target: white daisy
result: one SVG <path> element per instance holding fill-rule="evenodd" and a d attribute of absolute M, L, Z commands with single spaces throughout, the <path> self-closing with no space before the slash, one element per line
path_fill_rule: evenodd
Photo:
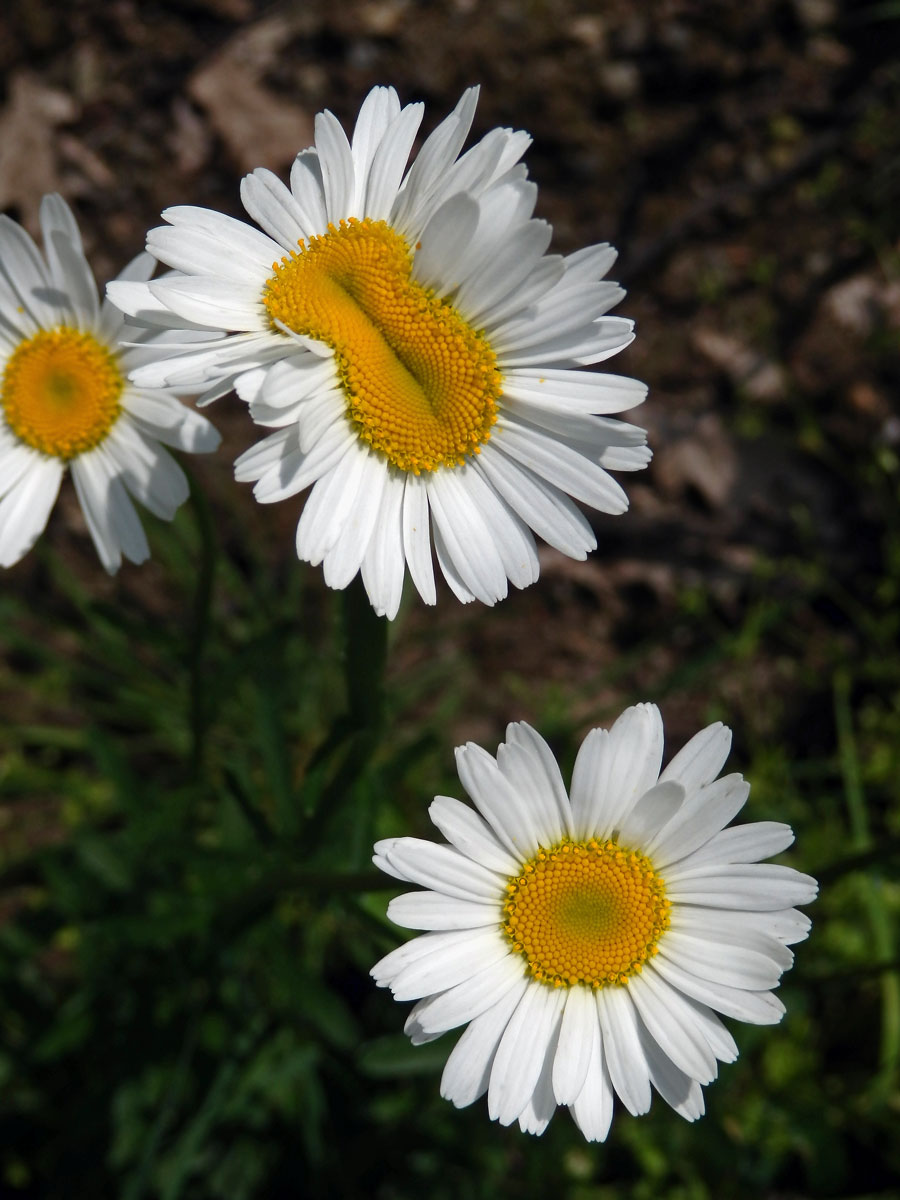
<path fill-rule="evenodd" d="M 257 500 L 273 503 L 313 485 L 297 529 L 297 554 L 312 564 L 323 563 L 326 583 L 341 589 L 360 571 L 375 610 L 393 618 L 398 607 L 406 567 L 425 602 L 436 602 L 430 535 L 441 570 L 458 598 L 492 604 L 506 594 L 508 579 L 521 588 L 535 581 L 540 570 L 532 530 L 570 557 L 584 559 L 597 540 L 572 498 L 611 514 L 627 508 L 626 494 L 607 470 L 639 470 L 650 460 L 643 430 L 609 417 L 641 402 L 647 389 L 637 381 L 583 369 L 609 357 L 632 341 L 632 321 L 606 315 L 625 293 L 603 278 L 616 256 L 607 244 L 566 256 L 546 255 L 551 227 L 532 218 L 537 190 L 518 161 L 531 141 L 526 133 L 496 128 L 460 158 L 478 97 L 470 88 L 405 169 L 424 106 L 401 106 L 393 88 L 376 88 L 365 98 L 350 142 L 327 110 L 316 118 L 316 146 L 297 155 L 288 188 L 262 168 L 243 179 L 244 208 L 264 231 L 206 209 L 176 206 L 162 215 L 171 224 L 148 233 L 148 249 L 183 275 L 144 284 L 112 284 L 109 294 L 127 313 L 146 322 L 207 330 L 210 336 L 178 360 L 146 366 L 133 376 L 141 384 L 206 386 L 209 400 L 235 387 L 257 423 L 276 430 L 237 460 L 236 477 L 254 483 Z"/>
<path fill-rule="evenodd" d="M 716 723 L 692 738 L 660 776 L 664 732 L 657 707 L 645 703 L 627 710 L 609 730 L 592 730 L 579 751 L 568 796 L 555 760 L 545 741 L 528 724 L 511 724 L 495 759 L 472 742 L 456 751 L 459 776 L 479 812 L 452 798 L 438 796 L 429 812 L 450 845 L 403 837 L 377 843 L 374 861 L 384 872 L 431 890 L 408 892 L 391 901 L 387 914 L 400 925 L 428 932 L 390 953 L 373 968 L 373 977 L 399 1000 L 417 1000 L 405 1027 L 414 1043 L 426 1042 L 459 1025 L 468 1025 L 446 1062 L 440 1091 L 457 1106 L 468 1105 L 487 1091 L 490 1118 L 541 1134 L 558 1104 L 567 1105 L 588 1140 L 606 1139 L 616 1095 L 635 1116 L 649 1110 L 652 1087 L 688 1121 L 705 1111 L 701 1086 L 716 1078 L 717 1060 L 732 1061 L 738 1054 L 734 1039 L 713 1011 L 755 1024 L 777 1023 L 785 1010 L 770 990 L 793 959 L 787 946 L 806 937 L 811 922 L 792 906 L 810 902 L 818 892 L 815 880 L 792 869 L 758 861 L 787 847 L 794 838 L 789 826 L 769 821 L 724 828 L 745 803 L 750 788 L 737 773 L 717 779 L 730 747 L 730 730 Z"/>
<path fill-rule="evenodd" d="M 123 555 L 135 563 L 148 558 L 148 544 L 128 493 L 159 517 L 170 519 L 188 494 L 187 478 L 160 443 L 195 452 L 214 451 L 220 439 L 212 425 L 166 390 L 130 385 L 128 372 L 159 353 L 148 347 L 122 348 L 120 340 L 134 335 L 146 338 L 146 331 L 125 330 L 122 314 L 106 301 L 101 305 L 73 214 L 60 195 L 47 195 L 41 203 L 40 214 L 46 262 L 28 234 L 10 218 L 0 215 L 0 566 L 9 567 L 27 553 L 45 527 L 67 466 L 102 564 L 111 573 L 118 569 Z M 121 274 L 120 279 L 146 280 L 156 265 L 150 255 L 142 254 Z"/>

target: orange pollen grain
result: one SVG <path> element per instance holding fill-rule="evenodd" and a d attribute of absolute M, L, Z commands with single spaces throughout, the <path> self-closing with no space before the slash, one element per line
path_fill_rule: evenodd
<path fill-rule="evenodd" d="M 383 221 L 350 219 L 309 240 L 275 265 L 262 297 L 274 329 L 282 327 L 324 343 L 332 348 L 349 418 L 358 436 L 400 470 L 417 474 L 463 463 L 487 441 L 496 418 L 502 382 L 494 353 L 484 335 L 471 327 L 453 307 L 412 278 L 413 257 L 405 240 Z"/>
<path fill-rule="evenodd" d="M 658 941 L 669 924 L 670 903 L 665 896 L 663 882 L 647 857 L 610 841 L 590 840 L 586 842 L 563 841 L 548 849 L 541 848 L 507 884 L 503 929 L 514 950 L 525 958 L 530 975 L 554 988 L 582 984 L 595 988 L 626 983 L 657 950 Z"/>
<path fill-rule="evenodd" d="M 120 415 L 124 379 L 114 355 L 92 335 L 67 326 L 43 330 L 19 344 L 7 360 L 0 383 L 0 403 L 6 423 L 16 437 L 29 446 L 45 454 L 67 461 L 94 448 L 103 441 Z"/>

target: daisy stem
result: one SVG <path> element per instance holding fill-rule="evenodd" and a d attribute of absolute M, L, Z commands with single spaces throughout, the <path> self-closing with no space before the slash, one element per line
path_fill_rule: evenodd
<path fill-rule="evenodd" d="M 303 832 L 307 844 L 315 844 L 340 805 L 353 797 L 356 783 L 364 773 L 379 743 L 384 717 L 384 674 L 387 655 L 388 620 L 377 616 L 372 608 L 360 576 L 356 577 L 341 595 L 342 662 L 346 696 L 346 711 L 335 720 L 328 734 L 313 756 L 307 768 L 307 780 L 322 776 L 324 782 Z"/>
<path fill-rule="evenodd" d="M 873 846 L 866 805 L 851 711 L 851 680 L 848 670 L 838 670 L 834 677 L 834 706 L 840 764 L 848 813 L 852 845 L 858 853 L 869 852 Z M 895 969 L 886 969 L 881 978 L 882 1007 L 881 1038 L 877 1091 L 885 1097 L 891 1094 L 900 1064 L 900 973 Z M 876 962 L 889 965 L 894 957 L 894 943 L 891 916 L 885 904 L 882 881 L 871 871 L 861 877 L 863 901 L 867 910 L 872 933 Z"/>
<path fill-rule="evenodd" d="M 349 721 L 353 728 L 377 731 L 381 725 L 384 708 L 384 674 L 387 656 L 388 621 L 374 612 L 359 574 L 342 593 L 342 608 L 344 651 L 344 671 Z"/>

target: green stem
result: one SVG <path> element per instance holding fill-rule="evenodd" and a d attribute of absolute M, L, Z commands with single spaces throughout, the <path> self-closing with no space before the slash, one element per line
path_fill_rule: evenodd
<path fill-rule="evenodd" d="M 860 855 L 868 854 L 873 848 L 853 726 L 850 698 L 851 684 L 848 670 L 839 670 L 834 677 L 834 705 L 839 755 L 853 848 Z M 893 1091 L 900 1061 L 900 973 L 895 969 L 886 969 L 881 977 L 882 1011 L 878 1090 L 885 1097 Z M 863 897 L 871 928 L 876 964 L 891 964 L 895 955 L 891 916 L 885 904 L 882 882 L 873 872 L 861 877 Z"/>
<path fill-rule="evenodd" d="M 342 594 L 342 615 L 344 642 L 344 673 L 350 725 L 355 729 L 376 731 L 380 729 L 384 714 L 384 674 L 387 657 L 388 621 L 374 612 L 360 575 L 357 575 Z"/>
<path fill-rule="evenodd" d="M 323 786 L 317 796 L 316 807 L 305 827 L 304 836 L 309 844 L 315 844 L 340 805 L 353 796 L 356 783 L 364 773 L 379 744 L 385 713 L 384 675 L 387 658 L 388 622 L 373 611 L 361 577 L 357 576 L 341 594 L 341 620 L 343 640 L 343 669 L 346 697 L 346 712 L 339 716 L 313 757 L 307 772 L 308 780 L 319 774 Z"/>

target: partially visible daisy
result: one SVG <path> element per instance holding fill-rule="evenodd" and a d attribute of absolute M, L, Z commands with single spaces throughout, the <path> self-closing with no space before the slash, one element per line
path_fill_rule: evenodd
<path fill-rule="evenodd" d="M 587 1140 L 607 1138 L 615 1094 L 635 1116 L 649 1110 L 652 1087 L 681 1115 L 692 1122 L 705 1111 L 701 1086 L 716 1078 L 717 1061 L 734 1061 L 738 1047 L 715 1012 L 756 1024 L 777 1023 L 785 1010 L 771 990 L 793 960 L 787 945 L 806 938 L 811 922 L 793 906 L 813 901 L 818 889 L 813 878 L 786 867 L 759 862 L 789 846 L 794 837 L 788 825 L 767 821 L 725 828 L 747 800 L 749 787 L 737 773 L 717 779 L 730 747 L 730 730 L 716 723 L 691 739 L 660 775 L 664 732 L 657 707 L 645 703 L 627 710 L 609 730 L 592 730 L 578 751 L 569 796 L 547 743 L 527 724 L 512 724 L 495 758 L 473 743 L 457 749 L 458 774 L 478 811 L 453 798 L 436 796 L 429 814 L 450 845 L 407 837 L 378 842 L 373 861 L 387 873 L 430 890 L 407 892 L 391 901 L 387 913 L 397 924 L 428 932 L 386 955 L 371 972 L 399 1000 L 417 1000 L 405 1026 L 414 1044 L 426 1042 L 459 1025 L 467 1026 L 447 1060 L 440 1092 L 457 1106 L 467 1106 L 487 1091 L 490 1118 L 541 1134 L 558 1105 L 567 1105 Z"/>
<path fill-rule="evenodd" d="M 108 302 L 101 304 L 73 214 L 60 195 L 47 195 L 40 207 L 45 259 L 27 233 L 10 218 L 0 215 L 0 566 L 9 567 L 27 554 L 45 527 L 68 467 L 91 535 L 104 568 L 115 573 L 123 557 L 141 563 L 150 553 L 130 495 L 159 517 L 170 519 L 189 493 L 186 477 L 161 443 L 191 452 L 214 451 L 220 439 L 212 425 L 166 390 L 130 384 L 128 372 L 165 351 L 122 347 L 121 340 L 147 339 L 147 330 L 124 329 L 124 317 Z M 141 254 L 118 278 L 146 281 L 156 265 L 150 254 Z"/>
<path fill-rule="evenodd" d="M 237 460 L 237 480 L 254 481 L 257 500 L 272 503 L 311 487 L 295 542 L 300 559 L 323 566 L 326 583 L 343 589 L 360 570 L 374 609 L 395 616 L 407 567 L 423 600 L 435 603 L 431 537 L 440 569 L 458 598 L 492 604 L 507 593 L 508 579 L 521 588 L 537 580 L 539 569 L 533 531 L 567 555 L 582 560 L 597 542 L 590 526 L 570 497 L 611 514 L 626 510 L 627 496 L 608 470 L 637 471 L 650 461 L 643 429 L 609 418 L 640 403 L 647 389 L 635 380 L 583 369 L 608 358 L 632 341 L 632 321 L 606 315 L 625 292 L 603 278 L 617 255 L 608 245 L 596 245 L 565 257 L 546 254 L 552 229 L 532 216 L 537 190 L 518 161 L 531 141 L 526 133 L 495 128 L 460 158 L 478 100 L 473 87 L 424 143 L 409 170 L 405 167 L 423 114 L 421 103 L 401 107 L 393 88 L 374 88 L 361 107 L 351 142 L 330 111 L 316 117 L 316 146 L 297 155 L 288 188 L 267 170 L 255 170 L 241 185 L 243 205 L 262 230 L 203 208 L 175 207 L 162 214 L 171 225 L 150 231 L 147 248 L 183 276 L 109 288 L 114 301 L 137 319 L 210 333 L 178 360 L 148 365 L 133 376 L 140 384 L 206 386 L 209 400 L 235 387 L 257 423 L 275 430 Z"/>

